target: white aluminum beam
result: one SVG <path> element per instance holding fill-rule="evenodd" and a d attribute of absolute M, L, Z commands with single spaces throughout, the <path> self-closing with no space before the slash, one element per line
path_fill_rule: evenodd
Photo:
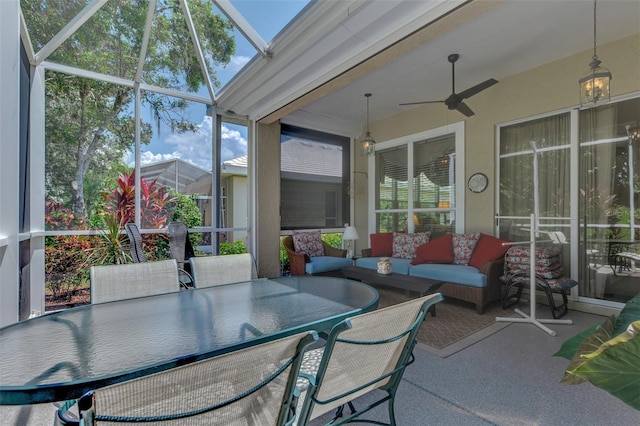
<path fill-rule="evenodd" d="M 89 4 L 64 27 L 36 54 L 36 65 L 38 65 L 48 58 L 54 51 L 99 10 L 109 0 L 96 0 Z"/>
<path fill-rule="evenodd" d="M 144 64 L 148 48 L 150 34 L 156 7 L 156 0 L 150 0 L 149 5 L 147 10 L 147 14 L 144 32 L 139 57 L 138 65 L 134 79 L 135 82 L 140 83 L 141 81 Z"/>
<path fill-rule="evenodd" d="M 214 1 L 225 15 L 238 29 L 257 50 L 265 57 L 270 57 L 269 46 L 255 30 L 238 10 L 233 6 L 229 0 L 214 0 Z"/>
<path fill-rule="evenodd" d="M 30 37 L 27 25 L 23 14 L 20 10 L 20 32 L 22 40 L 23 45 L 27 55 L 29 62 L 32 66 L 35 66 L 35 51 L 33 50 L 33 46 Z"/>
<path fill-rule="evenodd" d="M 205 78 L 205 82 L 212 101 L 214 104 L 216 101 L 216 96 L 206 64 L 199 40 L 188 5 L 185 0 L 181 0 L 181 4 L 186 23 L 195 49 L 202 72 Z"/>

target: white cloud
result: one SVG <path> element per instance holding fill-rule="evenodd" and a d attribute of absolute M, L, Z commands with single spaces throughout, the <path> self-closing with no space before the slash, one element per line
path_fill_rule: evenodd
<path fill-rule="evenodd" d="M 239 55 L 236 55 L 232 56 L 230 61 L 228 65 L 227 64 L 227 69 L 233 71 L 238 71 L 244 67 L 251 59 L 251 57 Z"/>
<path fill-rule="evenodd" d="M 212 146 L 211 148 L 212 128 L 212 118 L 205 115 L 195 132 L 175 133 L 170 134 L 162 141 L 166 145 L 172 146 L 172 153 L 156 154 L 149 150 L 145 151 L 141 153 L 141 163 L 142 165 L 174 158 L 178 158 L 196 165 L 206 170 L 211 170 Z M 221 147 L 221 162 L 242 156 L 247 154 L 247 141 L 240 131 L 229 127 L 223 123 L 221 131 L 222 146 Z M 133 159 L 132 154 L 127 158 Z M 127 161 L 129 164 L 133 161 Z"/>
<path fill-rule="evenodd" d="M 165 154 L 155 154 L 149 151 L 144 151 L 146 152 L 141 152 L 141 165 L 145 165 L 162 161 L 169 160 L 175 158 L 181 158 L 175 154 L 177 153 Z"/>

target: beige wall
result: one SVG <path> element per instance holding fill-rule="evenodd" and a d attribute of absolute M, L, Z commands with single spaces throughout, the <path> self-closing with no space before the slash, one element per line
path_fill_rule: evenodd
<path fill-rule="evenodd" d="M 232 176 L 228 178 L 231 183 L 230 190 L 228 193 L 228 200 L 232 200 L 228 204 L 229 208 L 228 217 L 231 218 L 231 223 L 228 224 L 229 227 L 240 228 L 248 226 L 248 182 L 246 176 Z M 232 233 L 232 240 L 237 241 L 242 240 L 246 245 L 248 244 L 246 231 L 236 231 Z"/>
<path fill-rule="evenodd" d="M 496 174 L 495 169 L 496 148 L 495 125 L 561 109 L 577 107 L 579 102 L 578 79 L 588 67 L 593 52 L 585 51 L 573 56 L 546 64 L 502 80 L 498 84 L 468 100 L 467 103 L 477 114 L 469 118 L 456 111 L 450 111 L 443 105 L 429 105 L 413 109 L 405 113 L 371 123 L 371 132 L 377 142 L 381 142 L 439 127 L 451 123 L 465 120 L 465 182 L 473 172 L 484 172 L 490 179 L 490 188 L 481 194 L 474 194 L 465 189 L 466 232 L 483 232 L 493 234 L 496 198 L 495 185 Z M 598 47 L 599 59 L 612 73 L 613 78 L 611 83 L 612 97 L 640 91 L 640 33 L 630 37 Z M 367 196 L 366 191 L 357 197 L 355 215 L 358 232 L 361 237 L 356 246 L 356 251 L 368 247 Z M 367 162 L 356 145 L 356 171 L 367 171 Z"/>

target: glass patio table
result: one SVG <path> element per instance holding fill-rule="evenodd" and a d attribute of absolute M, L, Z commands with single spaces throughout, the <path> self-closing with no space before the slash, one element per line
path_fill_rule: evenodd
<path fill-rule="evenodd" d="M 375 309 L 378 302 L 378 292 L 367 284 L 341 278 L 307 276 L 261 279 L 219 286 L 78 307 L 19 322 L 0 329 L 0 405 L 20 405 L 76 399 L 89 390 L 150 374 L 307 330 L 327 330 L 345 318 Z"/>

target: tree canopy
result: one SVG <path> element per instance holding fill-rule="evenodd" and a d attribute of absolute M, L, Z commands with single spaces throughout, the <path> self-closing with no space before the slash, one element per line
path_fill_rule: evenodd
<path fill-rule="evenodd" d="M 87 194 L 94 198 L 101 191 L 85 189 L 116 178 L 126 152 L 132 149 L 135 140 L 134 89 L 128 85 L 120 85 L 48 70 L 46 74 L 46 161 L 46 189 L 48 195 L 69 206 L 78 217 L 87 217 L 87 204 L 93 205 Z M 140 58 L 148 5 L 144 0 L 110 0 L 55 50 L 46 60 L 129 81 L 134 79 Z M 158 0 L 141 75 L 143 83 L 184 92 L 196 93 L 206 82 L 178 0 Z M 214 87 L 220 87 L 213 67 L 228 64 L 235 50 L 232 24 L 214 11 L 212 2 L 205 0 L 189 0 L 188 5 Z M 36 53 L 44 46 L 78 13 L 86 6 L 86 1 L 70 0 L 53 0 L 45 2 L 22 0 L 21 5 Z M 181 115 L 187 105 L 186 101 L 143 89 L 140 93 L 141 106 L 152 109 L 156 124 L 163 123 L 178 132 L 192 131 L 194 126 Z M 141 143 L 148 143 L 152 136 L 152 125 L 141 120 Z"/>

